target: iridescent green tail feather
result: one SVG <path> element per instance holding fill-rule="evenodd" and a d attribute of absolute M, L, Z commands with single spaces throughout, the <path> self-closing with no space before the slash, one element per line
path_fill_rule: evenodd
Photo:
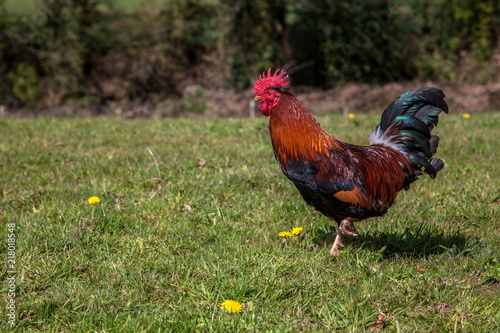
<path fill-rule="evenodd" d="M 405 153 L 414 172 L 419 176 L 423 171 L 434 178 L 439 170 L 443 168 L 444 164 L 439 158 L 433 158 L 439 143 L 439 137 L 435 135 L 431 135 L 431 132 L 438 122 L 440 112 L 448 113 L 448 107 L 444 99 L 445 95 L 441 90 L 434 88 L 423 88 L 417 90 L 406 92 L 389 105 L 382 115 L 381 122 L 376 128 L 371 138 L 372 144 L 388 145 L 392 146 Z"/>

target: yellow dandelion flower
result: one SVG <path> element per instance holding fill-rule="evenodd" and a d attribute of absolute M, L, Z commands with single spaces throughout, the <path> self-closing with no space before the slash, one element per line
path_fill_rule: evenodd
<path fill-rule="evenodd" d="M 464 113 L 462 117 L 466 119 L 470 118 L 470 114 L 469 113 L 465 113 L 465 115 Z"/>
<path fill-rule="evenodd" d="M 236 301 L 228 299 L 229 300 L 225 300 L 225 302 L 221 303 L 221 308 L 227 309 L 228 313 L 232 313 L 234 312 L 239 313 L 242 311 L 242 307 L 241 304 Z"/>
<path fill-rule="evenodd" d="M 293 228 L 291 233 L 294 235 L 300 235 L 303 229 L 302 227 L 295 227 Z"/>
<path fill-rule="evenodd" d="M 292 233 L 288 231 L 283 231 L 285 232 L 281 232 L 280 231 L 279 236 L 284 237 L 286 237 L 287 238 L 292 236 Z"/>
<path fill-rule="evenodd" d="M 100 202 L 100 200 L 97 196 L 93 196 L 88 199 L 89 204 L 93 205 Z"/>
<path fill-rule="evenodd" d="M 348 116 L 348 118 L 352 118 L 351 119 L 355 117 L 356 116 L 352 113 L 349 113 Z"/>

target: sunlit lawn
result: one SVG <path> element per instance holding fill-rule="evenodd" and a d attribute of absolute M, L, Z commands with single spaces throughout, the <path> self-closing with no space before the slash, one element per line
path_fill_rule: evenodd
<path fill-rule="evenodd" d="M 306 206 L 295 187 L 282 175 L 272 153 L 266 119 L 178 119 L 125 121 L 113 119 L 0 119 L 0 205 L 1 235 L 7 235 L 7 224 L 16 224 L 17 306 L 16 331 L 126 332 L 177 331 L 285 331 L 360 332 L 383 326 L 389 332 L 498 332 L 500 328 L 500 222 L 499 161 L 500 113 L 463 117 L 456 115 L 443 116 L 435 132 L 441 136 L 439 155 L 447 165 L 434 181 L 424 176 L 408 191 L 400 194 L 398 201 L 385 217 L 368 220 L 356 225 L 361 236 L 350 240 L 336 261 L 328 255 L 337 225 Z M 334 115 L 320 119 L 326 129 L 345 141 L 366 145 L 370 132 L 378 122 L 378 115 L 356 115 L 351 119 Z M 241 303 L 242 313 L 229 313 L 219 306 L 228 298 Z M 293 227 L 303 227 L 302 234 L 287 239 L 278 235 L 283 231 L 291 231 Z M 13 329 L 6 321 L 6 307 L 0 307 L 0 330 Z M 1 241 L 2 256 L 6 259 L 7 241 Z M 95 195 L 101 200 L 92 206 L 87 199 Z M 6 283 L 1 292 L 7 305 Z"/>

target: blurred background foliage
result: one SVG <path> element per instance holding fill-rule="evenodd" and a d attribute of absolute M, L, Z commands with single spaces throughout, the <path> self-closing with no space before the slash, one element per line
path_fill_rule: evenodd
<path fill-rule="evenodd" d="M 128 1 L 88 0 L 0 1 L 0 103 L 13 108 L 51 108 L 68 102 L 92 105 L 126 102 L 157 103 L 166 97 L 180 97 L 185 86 L 189 84 L 223 89 L 251 87 L 256 75 L 270 67 L 282 67 L 293 75 L 294 85 L 329 87 L 350 82 L 382 83 L 397 80 L 434 80 L 453 84 L 463 82 L 486 83 L 498 77 L 497 67 L 493 65 L 500 33 L 500 3 L 494 0 L 327 0 L 317 3 L 306 0 L 175 0 L 132 2 Z"/>

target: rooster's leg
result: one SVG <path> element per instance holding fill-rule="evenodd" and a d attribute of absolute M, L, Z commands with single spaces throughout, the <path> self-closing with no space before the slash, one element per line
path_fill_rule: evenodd
<path fill-rule="evenodd" d="M 339 226 L 339 230 L 343 235 L 352 236 L 358 236 L 358 234 L 355 228 L 354 223 L 358 219 L 350 218 L 348 217 L 341 222 Z"/>
<path fill-rule="evenodd" d="M 353 223 L 354 222 L 358 220 L 353 218 L 347 217 L 349 218 L 343 219 L 339 225 L 338 231 L 334 242 L 332 247 L 330 253 L 333 257 L 337 257 L 340 249 L 341 248 L 345 246 L 342 243 L 342 237 L 343 235 L 352 236 L 356 236 L 358 235 Z"/>
<path fill-rule="evenodd" d="M 336 257 L 338 256 L 339 250 L 340 248 L 344 247 L 344 246 L 341 239 L 342 237 L 339 229 L 332 247 L 330 252 L 331 256 Z"/>

